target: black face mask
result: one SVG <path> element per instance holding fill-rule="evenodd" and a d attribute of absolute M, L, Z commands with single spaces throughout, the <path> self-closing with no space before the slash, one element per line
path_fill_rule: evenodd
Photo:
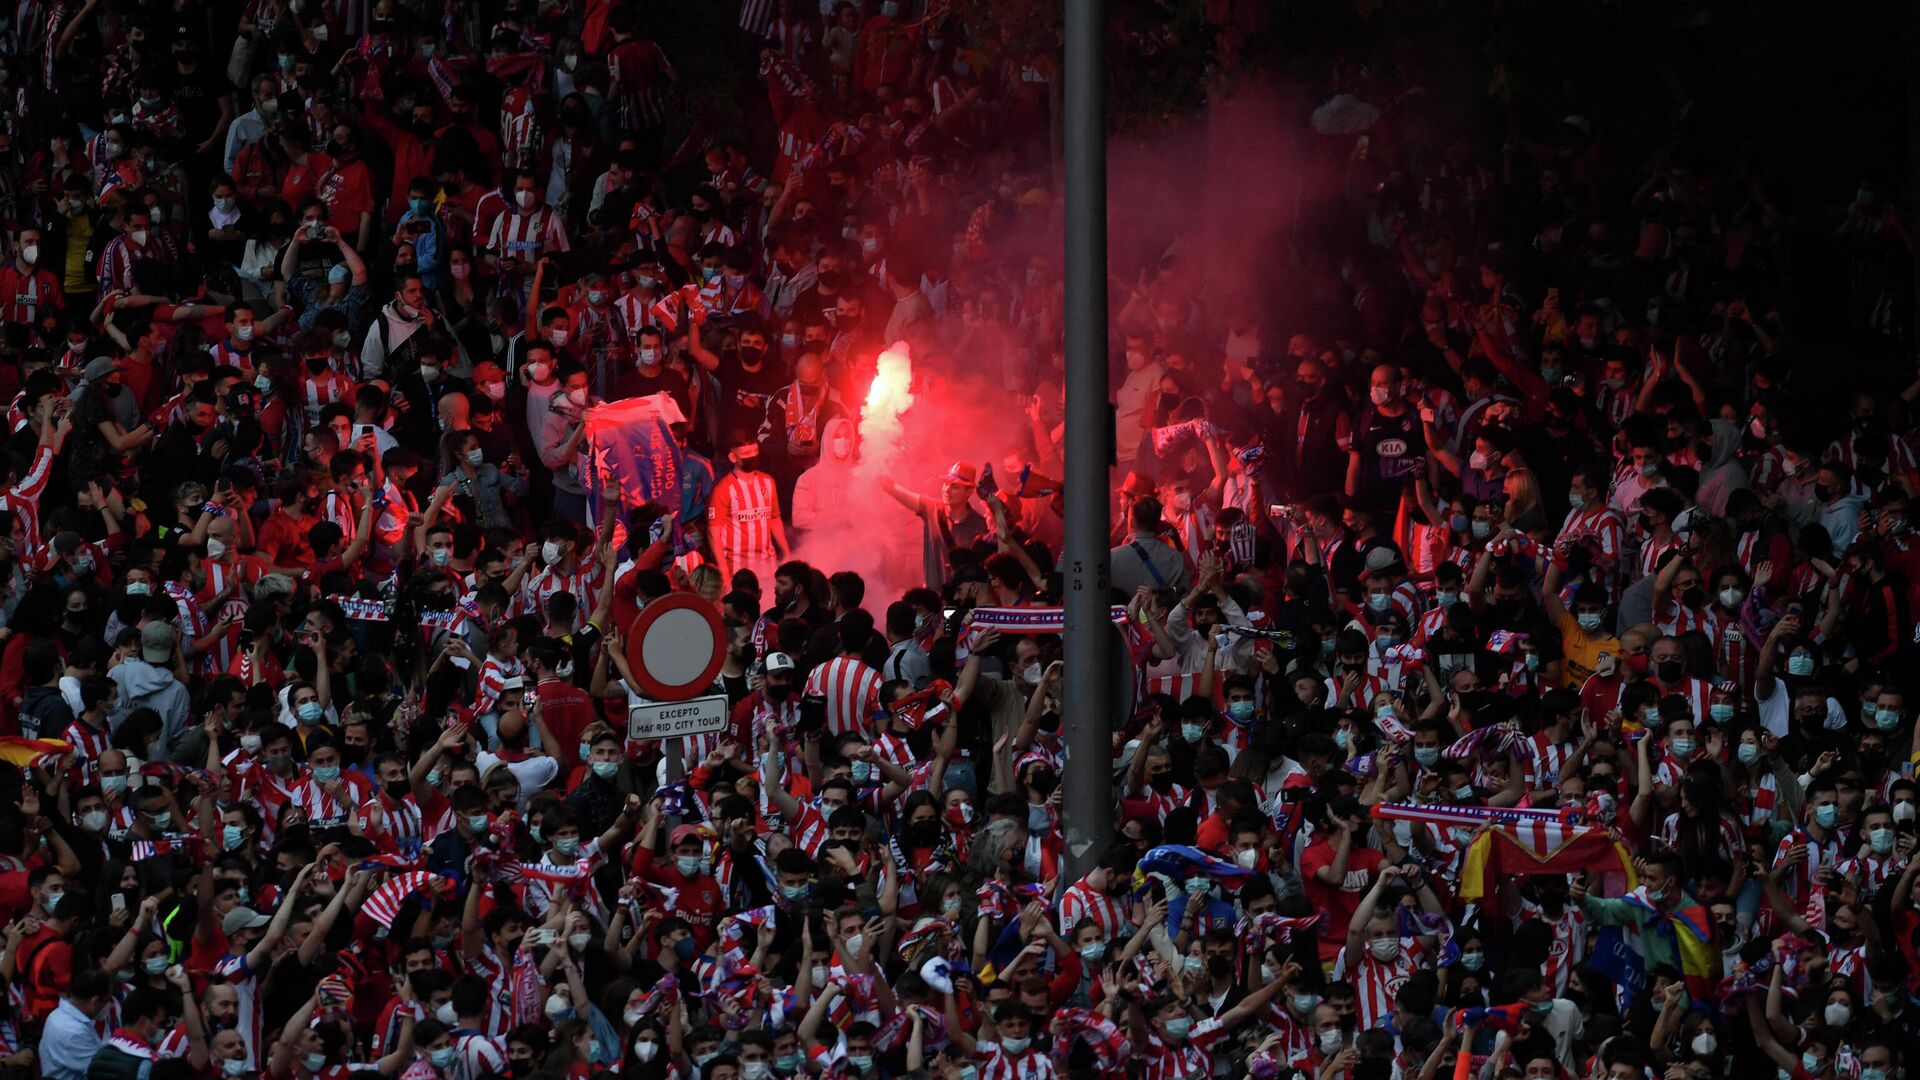
<path fill-rule="evenodd" d="M 740 345 L 737 349 L 738 356 L 741 363 L 750 366 L 757 365 L 764 359 L 765 347 Z"/>
<path fill-rule="evenodd" d="M 1030 781 L 1030 786 L 1044 798 L 1050 796 L 1057 787 L 1059 780 L 1057 776 L 1049 771 L 1040 771 L 1035 773 Z"/>
<path fill-rule="evenodd" d="M 940 823 L 936 820 L 928 820 L 911 823 L 908 828 L 909 837 L 915 846 L 922 847 L 931 847 L 937 844 L 941 835 Z"/>
<path fill-rule="evenodd" d="M 862 318 L 861 314 L 840 314 L 836 321 L 836 327 L 843 331 L 851 331 L 858 328 L 861 324 Z"/>
<path fill-rule="evenodd" d="M 383 786 L 384 791 L 389 797 L 397 800 L 405 797 L 411 793 L 410 783 L 405 779 L 386 782 Z"/>
<path fill-rule="evenodd" d="M 768 682 L 764 688 L 764 693 L 769 700 L 776 702 L 782 702 L 792 695 L 794 688 L 791 684 L 775 684 Z"/>
<path fill-rule="evenodd" d="M 1150 780 L 1150 784 L 1156 792 L 1165 793 L 1170 792 L 1174 786 L 1174 779 L 1170 772 L 1153 776 Z"/>
<path fill-rule="evenodd" d="M 363 746 L 343 744 L 339 749 L 340 754 L 343 764 L 350 766 L 356 766 L 362 763 L 366 759 L 367 748 Z"/>
<path fill-rule="evenodd" d="M 1661 682 L 1669 684 L 1677 683 L 1685 674 L 1684 662 L 1679 660 L 1666 660 L 1655 665 L 1655 673 Z"/>
<path fill-rule="evenodd" d="M 1698 586 L 1685 589 L 1680 598 L 1681 605 L 1690 608 L 1698 608 L 1705 604 L 1707 597 L 1704 589 Z"/>
<path fill-rule="evenodd" d="M 330 366 L 330 359 L 324 356 L 306 358 L 305 365 L 310 374 L 318 376 L 324 374 Z"/>
<path fill-rule="evenodd" d="M 837 288 L 842 279 L 840 270 L 827 270 L 823 269 L 816 272 L 819 285 L 831 291 Z"/>

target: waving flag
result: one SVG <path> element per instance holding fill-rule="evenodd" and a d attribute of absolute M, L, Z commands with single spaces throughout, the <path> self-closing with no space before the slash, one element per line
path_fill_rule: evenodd
<path fill-rule="evenodd" d="M 1236 936 L 1244 938 L 1249 930 L 1256 930 L 1274 943 L 1289 944 L 1295 931 L 1313 931 L 1322 920 L 1322 916 L 1285 917 L 1272 912 L 1265 912 L 1255 915 L 1243 916 L 1236 928 Z"/>
<path fill-rule="evenodd" d="M 630 507 L 649 502 L 670 506 L 680 506 L 679 472 L 684 458 L 668 427 L 687 420 L 670 395 L 663 393 L 611 402 L 590 408 L 585 415 L 586 439 L 582 449 L 581 481 L 595 500 L 596 514 L 618 511 L 600 506 L 601 492 L 618 491 L 622 504 Z"/>
<path fill-rule="evenodd" d="M 449 877 L 426 871 L 411 871 L 396 876 L 376 889 L 362 907 L 362 913 L 377 924 L 390 929 L 402 906 L 417 894 L 429 896 L 436 894 L 443 896 L 451 893 L 454 883 Z"/>
<path fill-rule="evenodd" d="M 1103 1015 L 1084 1008 L 1068 1008 L 1058 1010 L 1057 1015 L 1066 1027 L 1068 1039 L 1083 1039 L 1095 1055 L 1096 1066 L 1103 1074 L 1123 1070 L 1133 1054 L 1132 1045 L 1121 1028 Z"/>
<path fill-rule="evenodd" d="M 1461 1029 L 1476 1024 L 1485 1024 L 1495 1031 L 1516 1033 L 1525 1017 L 1529 1007 L 1525 1002 L 1499 1006 L 1458 1008 L 1451 1013 L 1455 1027 Z"/>
<path fill-rule="evenodd" d="M 1482 758 L 1496 758 L 1517 752 L 1530 760 L 1532 756 L 1532 742 L 1524 737 L 1514 723 L 1507 722 L 1474 729 L 1443 749 L 1443 756 L 1456 760 L 1464 760 L 1477 755 Z"/>
<path fill-rule="evenodd" d="M 1148 851 L 1138 862 L 1139 871 L 1147 873 L 1162 873 L 1181 878 L 1197 875 L 1218 878 L 1244 878 L 1252 875 L 1252 871 L 1241 868 L 1237 864 L 1219 859 L 1190 845 L 1162 845 Z"/>
<path fill-rule="evenodd" d="M 1666 939 L 1681 962 L 1685 987 L 1691 1007 L 1707 1007 L 1714 1001 L 1722 971 L 1720 950 L 1711 933 L 1714 923 L 1705 905 L 1695 904 L 1667 912 L 1651 900 L 1645 886 L 1639 886 L 1622 897 L 1622 901 L 1651 915 L 1643 925 L 1642 933 L 1656 935 Z"/>
<path fill-rule="evenodd" d="M 1501 823 L 1477 837 L 1468 850 L 1461 872 L 1458 894 L 1463 900 L 1477 900 L 1492 894 L 1500 877 L 1549 873 L 1569 873 L 1596 868 L 1623 874 L 1630 885 L 1635 882 L 1631 856 L 1612 833 L 1597 826 L 1571 824 L 1557 820 L 1532 819 Z"/>
<path fill-rule="evenodd" d="M 935 679 L 921 690 L 898 700 L 890 708 L 891 716 L 912 730 L 917 731 L 929 723 L 944 723 L 949 708 L 941 699 L 942 695 L 952 690 L 952 684 L 944 680 Z"/>
<path fill-rule="evenodd" d="M 50 766 L 72 749 L 69 743 L 55 739 L 31 739 L 19 736 L 0 736 L 0 762 L 21 769 Z"/>

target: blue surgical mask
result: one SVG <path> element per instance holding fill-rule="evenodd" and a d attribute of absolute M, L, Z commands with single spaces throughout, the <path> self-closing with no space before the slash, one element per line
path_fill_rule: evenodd
<path fill-rule="evenodd" d="M 861 785 L 868 783 L 871 775 L 872 768 L 870 763 L 863 761 L 855 761 L 850 764 L 850 776 L 854 784 Z"/>
<path fill-rule="evenodd" d="M 314 1052 L 303 1055 L 301 1064 L 310 1072 L 318 1072 L 326 1066 L 327 1058 L 325 1052 Z"/>
<path fill-rule="evenodd" d="M 1787 664 L 1787 670 L 1790 675 L 1804 677 L 1810 676 L 1814 673 L 1815 665 L 1813 657 L 1809 654 L 1796 654 L 1789 657 Z"/>
<path fill-rule="evenodd" d="M 1471 525 L 1471 534 L 1476 539 L 1485 539 L 1491 535 L 1493 531 L 1492 523 L 1484 520 L 1474 520 Z"/>
<path fill-rule="evenodd" d="M 1458 602 L 1460 598 L 1460 592 L 1456 590 L 1437 590 L 1435 596 L 1437 605 L 1444 608 L 1449 607 Z"/>
<path fill-rule="evenodd" d="M 1082 960 L 1088 964 L 1098 964 L 1104 959 L 1107 949 L 1107 943 L 1103 940 L 1090 942 L 1080 947 L 1079 954 Z"/>
<path fill-rule="evenodd" d="M 1024 1054 L 1031 1044 L 1031 1037 L 1006 1037 L 1001 1040 L 1002 1047 L 1008 1054 L 1017 1055 Z"/>
<path fill-rule="evenodd" d="M 593 761 L 590 766 L 593 775 L 604 780 L 610 780 L 617 775 L 619 768 L 619 761 Z"/>
<path fill-rule="evenodd" d="M 797 901 L 805 899 L 809 892 L 809 885 L 804 883 L 796 885 L 781 885 L 781 892 L 784 898 L 790 901 Z"/>
<path fill-rule="evenodd" d="M 1691 756 L 1695 748 L 1694 739 L 1682 737 L 1670 740 L 1670 749 L 1675 757 L 1684 759 Z"/>
<path fill-rule="evenodd" d="M 223 849 L 227 851 L 236 851 L 243 845 L 245 836 L 244 829 L 240 826 L 227 824 L 222 826 L 222 837 Z"/>
<path fill-rule="evenodd" d="M 1174 1041 L 1181 1042 L 1187 1038 L 1191 1029 L 1192 1023 L 1190 1018 L 1183 1016 L 1179 1016 L 1166 1021 L 1164 1025 L 1164 1029 L 1167 1036 Z"/>
<path fill-rule="evenodd" d="M 1874 854 L 1883 856 L 1888 854 L 1893 850 L 1895 837 L 1893 830 L 1884 826 L 1870 830 L 1869 839 L 1871 849 Z"/>
<path fill-rule="evenodd" d="M 1829 803 L 1815 807 L 1814 822 L 1824 828 L 1833 828 L 1837 821 L 1837 804 Z"/>
<path fill-rule="evenodd" d="M 1712 703 L 1709 708 L 1709 716 L 1716 724 L 1724 724 L 1734 719 L 1736 712 L 1735 707 L 1729 703 Z"/>
<path fill-rule="evenodd" d="M 1577 624 L 1582 631 L 1590 633 L 1600 628 L 1602 624 L 1604 613 L 1592 612 L 1577 613 L 1576 620 Z"/>
<path fill-rule="evenodd" d="M 691 961 L 697 953 L 696 941 L 690 936 L 676 941 L 673 946 L 676 956 L 683 962 Z"/>
<path fill-rule="evenodd" d="M 1392 598 L 1390 594 L 1378 593 L 1368 595 L 1367 600 L 1369 608 L 1375 612 L 1386 612 L 1391 606 Z"/>
<path fill-rule="evenodd" d="M 1436 763 L 1440 755 L 1440 747 L 1416 747 L 1413 751 L 1413 755 L 1417 763 L 1423 767 L 1430 767 Z"/>
<path fill-rule="evenodd" d="M 554 839 L 553 844 L 555 852 L 561 856 L 570 858 L 576 856 L 580 850 L 581 844 L 578 837 L 563 837 Z"/>
<path fill-rule="evenodd" d="M 871 1054 L 849 1055 L 847 1059 L 849 1066 L 859 1073 L 863 1074 L 871 1071 L 873 1067 L 873 1058 Z"/>
<path fill-rule="evenodd" d="M 146 959 L 143 963 L 144 970 L 151 975 L 163 975 L 169 966 L 168 958 L 164 954 Z"/>
<path fill-rule="evenodd" d="M 466 816 L 467 827 L 473 832 L 480 833 L 487 831 L 489 818 L 485 813 Z"/>
<path fill-rule="evenodd" d="M 311 725 L 321 720 L 324 715 L 324 708 L 315 701 L 309 701 L 300 705 L 295 712 L 301 722 Z"/>
<path fill-rule="evenodd" d="M 1875 715 L 1876 726 L 1883 731 L 1891 731 L 1897 728 L 1901 721 L 1901 716 L 1898 710 L 1890 708 L 1879 708 Z"/>
<path fill-rule="evenodd" d="M 1483 952 L 1463 952 L 1460 957 L 1461 964 L 1467 971 L 1479 971 L 1484 967 L 1485 957 Z"/>
<path fill-rule="evenodd" d="M 1343 751 L 1347 749 L 1350 743 L 1350 735 L 1348 730 L 1344 728 L 1338 728 L 1334 733 L 1334 738 L 1337 747 Z"/>
<path fill-rule="evenodd" d="M 1255 703 L 1250 700 L 1239 700 L 1227 703 L 1227 712 L 1229 717 L 1237 723 L 1244 724 L 1253 719 L 1255 712 Z"/>
<path fill-rule="evenodd" d="M 412 212 L 417 215 L 426 215 L 431 212 L 432 204 L 430 199 L 423 197 L 414 197 L 409 199 L 409 206 Z"/>
<path fill-rule="evenodd" d="M 1184 741 L 1191 743 L 1197 743 L 1205 737 L 1205 729 L 1202 725 L 1191 722 L 1182 722 L 1181 727 L 1181 735 Z"/>
<path fill-rule="evenodd" d="M 342 768 L 336 764 L 329 766 L 315 766 L 313 770 L 315 779 L 321 783 L 334 783 L 340 780 Z"/>
<path fill-rule="evenodd" d="M 1760 755 L 1760 746 L 1755 743 L 1742 743 L 1737 750 L 1737 757 L 1740 763 L 1750 765 L 1757 761 Z"/>
<path fill-rule="evenodd" d="M 430 1051 L 429 1058 L 434 1068 L 443 1069 L 450 1067 L 455 1059 L 455 1047 L 447 1046 Z"/>
<path fill-rule="evenodd" d="M 685 856 L 676 858 L 676 868 L 681 872 L 683 876 L 690 877 L 698 876 L 703 868 L 704 859 L 700 856 Z"/>

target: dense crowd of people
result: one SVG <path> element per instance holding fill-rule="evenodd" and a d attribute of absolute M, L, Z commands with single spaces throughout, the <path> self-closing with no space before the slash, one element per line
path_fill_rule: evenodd
<path fill-rule="evenodd" d="M 645 1080 L 1188 1078 L 1695 1080 L 1741 1073 L 1805 1080 L 1892 1080 L 1920 1058 L 1916 707 L 1906 700 L 1920 594 L 1914 380 L 1862 380 L 1843 417 L 1818 415 L 1807 332 L 1787 318 L 1792 220 L 1753 161 L 1668 146 L 1639 174 L 1582 114 L 1492 149 L 1476 130 L 1437 127 L 1407 71 L 1342 69 L 1303 134 L 1334 183 L 1294 235 L 1283 307 L 1178 236 L 1144 265 L 1114 267 L 1115 615 L 1133 682 L 1110 745 L 1063 745 L 1060 647 L 1061 291 L 1045 68 L 998 55 L 992 33 L 921 0 L 743 0 L 722 45 L 740 69 L 738 138 L 702 107 L 715 73 L 675 66 L 637 3 L 24 0 L 0 16 L 1 398 L 10 403 L 0 482 L 0 977 L 0 1074 L 71 1080 L 636 1077 Z M 934 417 L 944 399 L 1011 418 L 935 478 L 882 474 L 877 495 L 916 517 L 920 553 L 886 585 L 799 551 L 871 510 L 847 480 L 879 354 L 904 341 Z M 665 744 L 628 734 L 649 683 L 627 633 L 644 607 L 678 593 L 721 618 L 726 727 Z M 1831 232 L 1861 299 L 1842 321 L 1865 334 L 1889 330 L 1884 267 L 1911 257 L 1907 225 L 1865 184 Z M 639 498 L 590 460 L 595 409 L 641 397 L 668 428 L 671 488 Z M 1066 753 L 1111 754 L 1115 834 L 1068 851 L 1059 778 Z M 1149 21 L 1116 27 L 1135 49 L 1170 43 Z"/>

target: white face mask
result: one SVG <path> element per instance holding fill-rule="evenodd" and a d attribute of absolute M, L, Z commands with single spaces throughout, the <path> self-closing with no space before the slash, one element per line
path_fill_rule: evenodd
<path fill-rule="evenodd" d="M 1253 870 L 1257 864 L 1259 853 L 1257 849 L 1247 849 L 1235 853 L 1235 863 L 1243 869 Z"/>
<path fill-rule="evenodd" d="M 39 244 L 26 244 L 21 247 L 20 251 L 22 260 L 29 264 L 37 264 L 39 257 Z"/>
<path fill-rule="evenodd" d="M 543 383 L 547 381 L 551 372 L 551 366 L 544 363 L 531 363 L 528 368 L 532 380 L 537 383 Z"/>
<path fill-rule="evenodd" d="M 541 549 L 541 557 L 544 564 L 550 567 L 558 563 L 562 557 L 562 548 L 559 542 L 550 540 L 543 542 Z"/>
<path fill-rule="evenodd" d="M 529 190 L 524 190 L 516 193 L 516 200 L 519 206 L 524 209 L 529 209 L 533 208 L 537 200 L 537 196 L 536 192 Z"/>
<path fill-rule="evenodd" d="M 1368 947 L 1371 954 L 1377 959 L 1383 961 L 1392 961 L 1400 955 L 1400 942 L 1393 938 L 1380 938 L 1369 942 Z"/>
<path fill-rule="evenodd" d="M 469 449 L 465 454 L 465 460 L 470 464 L 476 466 L 482 464 L 484 457 L 484 453 L 482 449 L 478 448 Z"/>
<path fill-rule="evenodd" d="M 649 1063 L 656 1057 L 659 1051 L 659 1043 L 654 1040 L 648 1040 L 635 1043 L 634 1048 L 636 1059 L 642 1063 Z"/>
<path fill-rule="evenodd" d="M 557 329 L 548 331 L 549 341 L 557 348 L 564 347 L 570 339 L 570 331 L 563 329 Z"/>
<path fill-rule="evenodd" d="M 149 235 L 148 230 L 142 229 L 136 229 L 130 231 L 128 235 L 132 243 L 137 246 L 144 246 L 147 242 Z"/>
<path fill-rule="evenodd" d="M 1714 1054 L 1717 1049 L 1717 1038 L 1710 1032 L 1702 1032 L 1693 1037 L 1690 1043 L 1691 1048 L 1695 1054 L 1703 1058 L 1709 1057 Z"/>
<path fill-rule="evenodd" d="M 254 335 L 254 327 L 251 325 L 244 325 L 235 327 L 234 335 L 235 341 L 243 343 L 251 341 Z"/>
<path fill-rule="evenodd" d="M 209 537 L 206 542 L 206 552 L 209 559 L 220 559 L 228 549 L 226 543 L 217 537 Z"/>

